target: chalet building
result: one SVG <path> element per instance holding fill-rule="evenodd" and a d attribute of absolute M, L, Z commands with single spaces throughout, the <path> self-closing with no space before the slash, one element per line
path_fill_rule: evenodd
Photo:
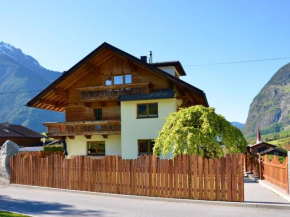
<path fill-rule="evenodd" d="M 38 145 L 42 143 L 41 139 L 46 137 L 42 135 L 23 126 L 19 125 L 10 124 L 6 122 L 7 123 L 4 123 L 0 124 L 0 147 L 8 140 L 12 141 L 19 145 L 20 146 L 26 147 L 30 147 Z"/>
<path fill-rule="evenodd" d="M 187 75 L 179 61 L 152 63 L 152 54 L 147 63 L 147 57 L 143 56 L 139 59 L 107 43 L 104 43 L 71 68 L 29 102 L 26 106 L 66 113 L 66 121 L 62 123 L 43 123 L 47 128 L 47 135 L 56 139 L 63 139 L 67 147 L 68 157 L 78 155 L 119 155 L 126 159 L 133 159 L 142 154 L 151 154 L 154 142 L 165 121 L 163 118 L 183 107 L 198 105 L 209 106 L 206 97 L 203 91 L 181 80 L 180 76 Z"/>
<path fill-rule="evenodd" d="M 247 152 L 251 153 L 256 154 L 263 152 L 267 150 L 276 148 L 276 146 L 262 141 L 262 139 L 259 127 L 257 129 L 257 135 L 256 144 L 250 145 L 247 146 Z"/>

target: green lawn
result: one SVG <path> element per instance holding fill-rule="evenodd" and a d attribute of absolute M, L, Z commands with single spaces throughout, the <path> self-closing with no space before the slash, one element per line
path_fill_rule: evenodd
<path fill-rule="evenodd" d="M 27 217 L 29 216 L 25 215 L 9 212 L 3 211 L 0 211 L 0 216 L 3 217 Z"/>
<path fill-rule="evenodd" d="M 288 136 L 287 138 L 283 138 L 278 140 L 268 141 L 267 143 L 275 145 L 282 144 L 285 142 L 289 141 L 290 139 Z"/>

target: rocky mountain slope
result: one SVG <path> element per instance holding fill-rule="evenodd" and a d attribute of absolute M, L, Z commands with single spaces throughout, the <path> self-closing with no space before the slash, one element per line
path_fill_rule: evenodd
<path fill-rule="evenodd" d="M 248 116 L 243 132 L 248 137 L 255 134 L 258 125 L 262 129 L 262 133 L 265 134 L 282 131 L 282 130 L 287 128 L 288 125 L 290 125 L 290 62 L 284 66 L 280 68 L 263 88 L 260 92 L 254 99 L 250 106 Z"/>
<path fill-rule="evenodd" d="M 27 102 L 62 74 L 59 72 L 48 70 L 43 67 L 32 57 L 23 53 L 21 50 L 3 42 L 0 42 L 0 109 L 0 123 L 7 121 L 14 124 L 21 124 L 39 132 L 45 131 L 45 127 L 41 124 L 46 121 L 64 121 L 64 115 L 60 113 L 37 109 L 29 108 L 25 106 Z"/>

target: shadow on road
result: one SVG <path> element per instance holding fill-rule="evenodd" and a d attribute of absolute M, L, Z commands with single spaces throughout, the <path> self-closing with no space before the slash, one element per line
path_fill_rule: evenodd
<path fill-rule="evenodd" d="M 99 216 L 104 215 L 104 212 L 102 211 L 86 210 L 82 210 L 74 209 L 73 206 L 65 204 L 57 203 L 41 202 L 28 200 L 14 199 L 8 196 L 6 196 L 0 195 L 0 210 L 5 210 L 12 211 L 29 214 L 38 216 L 39 215 L 50 215 L 55 216 L 53 215 L 70 216 Z"/>

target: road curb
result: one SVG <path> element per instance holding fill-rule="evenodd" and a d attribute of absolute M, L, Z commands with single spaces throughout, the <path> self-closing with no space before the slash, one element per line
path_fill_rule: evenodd
<path fill-rule="evenodd" d="M 135 199 L 142 200 L 158 201 L 163 202 L 185 203 L 190 204 L 211 205 L 219 206 L 238 207 L 258 208 L 267 209 L 273 209 L 290 210 L 290 205 L 279 204 L 263 203 L 240 202 L 235 202 L 213 201 L 197 200 L 183 199 L 167 198 L 153 197 L 141 196 L 133 195 L 113 194 L 109 193 L 91 192 L 87 191 L 71 190 L 66 189 L 50 188 L 46 187 L 34 186 L 15 184 L 10 184 L 10 186 L 30 188 L 41 189 L 49 190 L 72 193 L 86 194 L 90 195 L 103 196 L 117 198 Z"/>

